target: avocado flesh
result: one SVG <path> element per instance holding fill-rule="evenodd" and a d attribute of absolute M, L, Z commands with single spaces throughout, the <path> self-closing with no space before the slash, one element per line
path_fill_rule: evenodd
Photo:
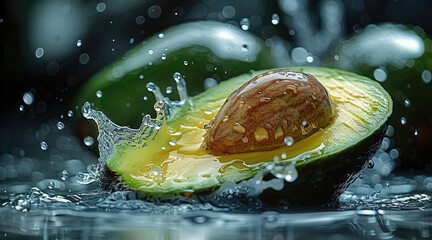
<path fill-rule="evenodd" d="M 224 181 L 232 181 L 237 182 L 249 178 L 261 169 L 277 155 L 286 154 L 286 160 L 281 159 L 282 162 L 288 162 L 305 152 L 311 152 L 311 157 L 295 162 L 299 173 L 299 180 L 285 185 L 294 185 L 298 182 L 315 182 L 314 172 L 325 172 L 325 163 L 337 163 L 338 168 L 346 168 L 349 164 L 344 165 L 346 159 L 357 154 L 369 156 L 377 150 L 382 138 L 381 134 L 377 137 L 377 132 L 382 132 L 392 109 L 392 101 L 386 91 L 377 83 L 365 77 L 339 70 L 325 68 L 307 67 L 290 67 L 290 69 L 305 72 L 314 76 L 325 86 L 334 102 L 335 118 L 333 122 L 323 129 L 289 147 L 285 146 L 274 150 L 224 155 L 214 155 L 200 147 L 205 133 L 204 125 L 212 119 L 222 105 L 229 94 L 251 78 L 269 70 L 252 72 L 232 78 L 205 92 L 192 98 L 192 104 L 184 106 L 176 113 L 174 117 L 166 121 L 154 140 L 148 142 L 147 146 L 143 148 L 131 147 L 127 144 L 116 146 L 114 152 L 107 161 L 108 168 L 117 173 L 130 188 L 147 193 L 180 193 L 184 191 L 201 191 L 220 186 Z M 351 179 L 368 162 L 363 158 L 358 158 L 362 161 L 356 164 L 356 168 L 343 176 L 342 181 L 331 184 L 347 188 L 347 180 Z M 176 139 L 176 143 L 173 147 L 169 142 L 171 138 Z M 322 169 L 310 168 L 317 163 Z M 302 179 L 302 174 L 310 179 Z M 354 148 L 361 144 L 363 148 Z M 330 179 L 339 177 L 330 175 Z M 361 154 L 355 151 L 361 149 Z M 332 164 L 329 169 L 337 165 Z M 368 149 L 371 144 L 375 146 Z M 338 171 L 330 173 L 335 175 Z M 330 190 L 337 191 L 342 188 Z"/>

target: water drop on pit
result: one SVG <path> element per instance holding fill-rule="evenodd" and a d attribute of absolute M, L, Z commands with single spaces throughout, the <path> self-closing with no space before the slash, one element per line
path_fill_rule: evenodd
<path fill-rule="evenodd" d="M 68 117 L 72 117 L 73 116 L 73 112 L 74 111 L 70 110 L 68 112 Z"/>
<path fill-rule="evenodd" d="M 166 60 L 167 57 L 166 54 L 162 54 L 161 57 L 162 60 Z"/>
<path fill-rule="evenodd" d="M 407 123 L 407 121 L 405 117 L 401 117 L 401 123 L 402 125 L 406 125 Z"/>
<path fill-rule="evenodd" d="M 188 65 L 188 61 L 184 61 L 184 65 L 187 66 Z"/>
<path fill-rule="evenodd" d="M 22 105 L 20 105 L 19 109 L 21 112 L 24 111 L 24 106 Z"/>
<path fill-rule="evenodd" d="M 82 41 L 81 40 L 77 40 L 76 45 L 77 47 L 81 47 L 82 45 Z"/>
<path fill-rule="evenodd" d="M 55 187 L 55 183 L 53 181 L 49 181 L 47 187 L 49 189 L 53 189 Z"/>
<path fill-rule="evenodd" d="M 164 34 L 163 33 L 159 33 L 158 36 L 160 38 L 164 38 Z"/>
<path fill-rule="evenodd" d="M 294 139 L 290 136 L 288 136 L 284 138 L 284 143 L 288 146 L 292 146 L 294 142 Z"/>

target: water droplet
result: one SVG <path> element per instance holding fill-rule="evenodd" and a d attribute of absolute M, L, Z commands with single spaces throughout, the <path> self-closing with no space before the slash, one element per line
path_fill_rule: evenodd
<path fill-rule="evenodd" d="M 387 77 L 387 73 L 384 69 L 380 68 L 376 68 L 378 69 L 375 69 L 373 74 L 375 79 L 380 82 L 382 82 L 386 81 Z"/>
<path fill-rule="evenodd" d="M 79 184 L 86 185 L 92 183 L 96 181 L 96 179 L 92 174 L 86 173 L 78 172 L 76 176 L 76 180 Z"/>
<path fill-rule="evenodd" d="M 162 146 L 161 148 L 162 150 L 166 150 L 166 146 Z"/>
<path fill-rule="evenodd" d="M 371 169 L 374 167 L 374 162 L 372 159 L 368 161 L 367 167 Z"/>
<path fill-rule="evenodd" d="M 91 110 L 91 106 L 89 102 L 85 102 L 82 108 L 82 112 L 84 117 L 87 118 L 91 117 L 90 116 Z"/>
<path fill-rule="evenodd" d="M 164 170 L 159 166 L 155 166 L 154 168 L 153 166 L 152 173 L 156 176 L 154 177 L 158 176 L 162 176 L 164 172 Z"/>
<path fill-rule="evenodd" d="M 179 72 L 175 72 L 173 75 L 174 80 L 179 81 L 181 80 L 181 74 Z"/>
<path fill-rule="evenodd" d="M 184 61 L 184 65 L 187 66 L 188 65 L 188 61 Z"/>
<path fill-rule="evenodd" d="M 158 36 L 160 38 L 164 38 L 164 34 L 163 33 L 159 33 Z"/>
<path fill-rule="evenodd" d="M 166 92 L 167 94 L 171 94 L 173 90 L 172 86 L 167 86 L 166 88 Z"/>
<path fill-rule="evenodd" d="M 221 15 L 222 13 L 222 18 L 231 18 L 235 16 L 236 12 L 235 8 L 232 6 L 225 6 L 222 10 Z"/>
<path fill-rule="evenodd" d="M 166 54 L 162 54 L 161 58 L 162 60 L 166 60 L 167 56 Z"/>
<path fill-rule="evenodd" d="M 406 125 L 407 123 L 407 121 L 405 117 L 401 117 L 401 123 L 402 125 Z"/>
<path fill-rule="evenodd" d="M 44 49 L 42 48 L 37 48 L 35 52 L 35 56 L 38 58 L 41 58 L 44 54 Z"/>
<path fill-rule="evenodd" d="M 143 98 L 144 101 L 147 101 L 148 99 L 147 95 L 146 97 L 145 95 Z"/>
<path fill-rule="evenodd" d="M 133 44 L 134 42 L 134 38 L 130 38 L 129 41 L 130 44 Z"/>
<path fill-rule="evenodd" d="M 246 131 L 246 130 L 241 124 L 237 123 L 236 122 L 233 126 L 233 130 L 238 133 L 244 134 Z"/>
<path fill-rule="evenodd" d="M 99 98 L 101 98 L 103 96 L 103 92 L 101 90 L 97 90 L 96 92 L 96 96 Z"/>
<path fill-rule="evenodd" d="M 309 54 L 308 52 L 305 48 L 299 47 L 295 47 L 291 52 L 291 57 L 295 62 L 300 63 L 305 63 L 306 60 Z"/>
<path fill-rule="evenodd" d="M 274 162 L 279 163 L 280 159 L 279 156 L 274 156 L 273 159 Z"/>
<path fill-rule="evenodd" d="M 240 21 L 241 28 L 246 31 L 249 30 L 250 26 L 250 22 L 248 18 L 242 18 Z"/>
<path fill-rule="evenodd" d="M 24 194 L 20 194 L 16 196 L 14 196 L 11 200 L 11 205 L 13 208 L 14 209 L 21 212 L 26 212 L 30 211 L 31 207 L 31 203 L 28 200 Z"/>
<path fill-rule="evenodd" d="M 385 184 L 385 188 L 389 188 L 390 184 L 391 183 L 387 182 Z"/>
<path fill-rule="evenodd" d="M 268 133 L 266 129 L 263 127 L 259 126 L 255 129 L 254 134 L 255 140 L 258 142 L 260 142 L 268 139 Z"/>
<path fill-rule="evenodd" d="M 419 135 L 418 134 L 418 130 L 415 130 L 414 133 L 415 136 Z"/>
<path fill-rule="evenodd" d="M 292 146 L 294 142 L 294 139 L 290 136 L 288 136 L 284 138 L 284 143 L 288 146 Z"/>
<path fill-rule="evenodd" d="M 84 65 L 88 63 L 89 61 L 89 55 L 86 53 L 84 53 L 80 55 L 79 60 L 80 64 Z"/>
<path fill-rule="evenodd" d="M 59 121 L 58 123 L 57 121 L 56 127 L 57 125 L 57 129 L 61 131 L 62 130 L 66 127 L 65 126 L 63 122 Z"/>
<path fill-rule="evenodd" d="M 84 138 L 84 144 L 89 147 L 93 145 L 94 144 L 94 140 L 93 137 L 89 136 L 88 136 Z"/>
<path fill-rule="evenodd" d="M 410 106 L 411 108 L 411 101 L 409 99 L 405 99 L 404 102 L 405 107 L 409 108 Z"/>
<path fill-rule="evenodd" d="M 242 141 L 245 143 L 249 142 L 248 141 L 248 137 L 246 136 L 242 136 Z"/>
<path fill-rule="evenodd" d="M 101 13 L 101 12 L 105 11 L 106 7 L 106 4 L 102 2 L 100 3 L 98 3 L 96 7 L 97 12 Z"/>
<path fill-rule="evenodd" d="M 298 177 L 298 173 L 297 169 L 296 169 L 294 164 L 289 164 L 285 169 L 285 181 L 290 182 L 294 182 Z"/>
<path fill-rule="evenodd" d="M 423 71 L 422 74 L 422 79 L 424 83 L 430 83 L 432 79 L 432 73 L 428 70 L 427 69 Z"/>
<path fill-rule="evenodd" d="M 312 63 L 314 60 L 314 58 L 312 56 L 308 56 L 307 58 L 306 56 L 306 60 L 308 63 Z"/>
<path fill-rule="evenodd" d="M 19 109 L 21 112 L 24 111 L 24 106 L 22 105 L 20 105 Z"/>
<path fill-rule="evenodd" d="M 136 17 L 136 22 L 138 25 L 142 25 L 145 21 L 145 20 L 144 16 L 140 16 Z"/>
<path fill-rule="evenodd" d="M 69 174 L 67 170 L 63 170 L 60 174 L 60 179 L 64 181 L 69 177 Z"/>
<path fill-rule="evenodd" d="M 213 113 L 213 110 L 211 109 L 205 109 L 204 112 L 206 115 L 209 115 Z"/>
<path fill-rule="evenodd" d="M 30 105 L 33 103 L 34 98 L 32 93 L 31 92 L 27 92 L 23 94 L 23 100 L 25 104 Z"/>
<path fill-rule="evenodd" d="M 169 140 L 169 145 L 174 146 L 176 145 L 176 139 L 172 138 Z"/>
<path fill-rule="evenodd" d="M 271 100 L 271 98 L 267 97 L 262 97 L 258 100 L 263 103 L 264 102 L 270 102 Z"/>
<path fill-rule="evenodd" d="M 229 118 L 226 114 L 226 117 L 225 115 L 222 121 L 225 122 L 229 120 Z"/>
<path fill-rule="evenodd" d="M 162 11 L 161 7 L 157 5 L 155 5 L 151 6 L 148 10 L 148 14 L 150 18 L 157 18 L 161 15 Z"/>
<path fill-rule="evenodd" d="M 280 18 L 278 14 L 274 13 L 272 16 L 271 24 L 272 23 L 274 25 L 275 25 L 279 24 Z"/>
<path fill-rule="evenodd" d="M 77 47 L 81 47 L 82 45 L 82 40 L 77 40 L 76 45 Z"/>
<path fill-rule="evenodd" d="M 144 75 L 140 75 L 139 77 L 140 79 L 144 79 Z"/>
<path fill-rule="evenodd" d="M 68 117 L 72 117 L 73 115 L 73 111 L 71 110 L 69 110 L 67 114 L 68 114 Z"/>
<path fill-rule="evenodd" d="M 216 86 L 217 86 L 218 82 L 215 79 L 211 78 L 206 78 L 204 81 L 204 89 L 207 90 Z"/>
<path fill-rule="evenodd" d="M 49 181 L 47 187 L 49 189 L 53 189 L 55 187 L 55 183 L 53 181 Z"/>
<path fill-rule="evenodd" d="M 48 149 L 48 145 L 45 141 L 41 141 L 43 142 L 40 142 L 40 148 L 45 151 L 46 150 Z"/>
<path fill-rule="evenodd" d="M 249 46 L 247 44 L 243 44 L 241 50 L 244 52 L 248 52 L 249 50 Z"/>
<path fill-rule="evenodd" d="M 148 53 L 151 55 L 155 52 L 151 49 L 147 51 L 149 52 Z"/>

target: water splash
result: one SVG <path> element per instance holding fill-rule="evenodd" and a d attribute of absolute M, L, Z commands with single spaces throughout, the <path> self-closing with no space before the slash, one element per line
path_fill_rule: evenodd
<path fill-rule="evenodd" d="M 161 101 L 165 102 L 166 107 L 165 112 L 166 118 L 168 119 L 174 115 L 177 110 L 187 104 L 192 105 L 189 95 L 187 91 L 186 83 L 184 77 L 178 72 L 173 73 L 173 78 L 176 84 L 177 89 L 180 100 L 178 101 L 174 101 L 169 98 L 164 96 L 164 95 L 158 86 L 152 82 L 149 82 L 146 86 L 148 91 L 153 93 L 157 101 Z M 169 94 L 172 92 L 172 88 L 171 90 L 166 92 Z"/>
<path fill-rule="evenodd" d="M 154 119 L 148 114 L 143 117 L 141 126 L 137 129 L 133 129 L 115 124 L 102 112 L 100 111 L 93 110 L 89 102 L 85 103 L 82 108 L 82 113 L 85 118 L 94 120 L 97 123 L 99 134 L 97 139 L 99 143 L 98 145 L 100 154 L 99 162 L 108 163 L 116 147 L 122 145 L 129 145 L 127 146 L 142 148 L 146 146 L 148 141 L 154 139 L 161 129 L 165 117 L 165 113 L 167 104 L 163 100 L 159 100 L 155 103 L 154 108 L 157 113 L 157 117 Z"/>

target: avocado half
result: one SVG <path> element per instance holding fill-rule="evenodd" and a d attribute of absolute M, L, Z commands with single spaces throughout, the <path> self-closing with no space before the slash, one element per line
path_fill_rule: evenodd
<path fill-rule="evenodd" d="M 108 168 L 116 174 L 129 188 L 147 194 L 156 195 L 206 192 L 216 188 L 227 181 L 239 182 L 252 177 L 274 160 L 274 156 L 280 156 L 280 162 L 291 163 L 294 159 L 299 176 L 295 182 L 285 182 L 283 191 L 267 190 L 260 196 L 270 201 L 287 200 L 292 204 L 307 205 L 329 203 L 335 202 L 340 194 L 354 181 L 360 170 L 364 168 L 373 155 L 379 148 L 387 126 L 387 121 L 392 111 L 392 101 L 388 93 L 377 83 L 368 78 L 344 71 L 334 69 L 311 67 L 290 67 L 290 69 L 311 74 L 325 86 L 334 103 L 335 117 L 334 121 L 323 129 L 289 146 L 284 146 L 273 150 L 232 154 L 214 155 L 201 147 L 206 131 L 204 127 L 215 115 L 230 93 L 255 76 L 263 73 L 269 70 L 250 72 L 220 83 L 219 85 L 191 98 L 190 102 L 179 109 L 173 117 L 163 122 L 156 132 L 119 141 L 104 159 Z M 263 178 L 274 178 L 270 173 Z"/>

